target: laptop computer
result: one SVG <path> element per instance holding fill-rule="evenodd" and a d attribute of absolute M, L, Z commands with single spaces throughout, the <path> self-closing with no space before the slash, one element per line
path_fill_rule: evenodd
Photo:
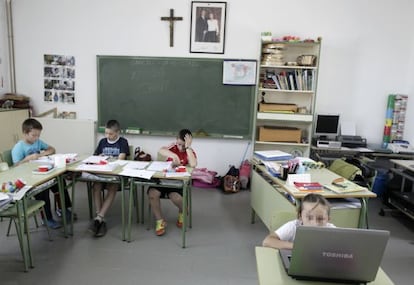
<path fill-rule="evenodd" d="M 378 230 L 339 228 L 313 227 L 308 227 L 302 226 L 297 229 L 294 245 L 292 250 L 279 250 L 283 264 L 289 276 L 299 279 L 347 283 L 366 283 L 375 280 L 390 234 L 388 231 Z"/>

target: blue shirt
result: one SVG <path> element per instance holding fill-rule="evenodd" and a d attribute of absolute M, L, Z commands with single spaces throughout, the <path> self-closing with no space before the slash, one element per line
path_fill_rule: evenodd
<path fill-rule="evenodd" d="M 119 137 L 119 139 L 114 143 L 110 144 L 106 138 L 102 138 L 99 143 L 94 153 L 94 155 L 103 155 L 118 158 L 121 153 L 125 153 L 127 157 L 129 154 L 129 147 L 128 142 L 125 138 L 121 137 Z"/>
<path fill-rule="evenodd" d="M 15 164 L 19 162 L 25 158 L 27 156 L 46 150 L 49 146 L 48 144 L 39 139 L 32 144 L 29 144 L 22 140 L 21 140 L 13 147 L 12 152 L 12 156 L 13 164 Z"/>

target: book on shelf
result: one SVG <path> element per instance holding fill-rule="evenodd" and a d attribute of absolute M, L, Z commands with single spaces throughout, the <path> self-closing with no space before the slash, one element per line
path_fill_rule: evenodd
<path fill-rule="evenodd" d="M 296 90 L 295 82 L 294 78 L 294 74 L 291 72 L 287 73 L 289 74 L 289 82 L 290 88 L 288 89 L 292 90 Z"/>
<path fill-rule="evenodd" d="M 279 82 L 278 77 L 277 79 L 276 75 L 272 75 L 272 80 L 275 82 L 277 89 L 282 89 Z"/>

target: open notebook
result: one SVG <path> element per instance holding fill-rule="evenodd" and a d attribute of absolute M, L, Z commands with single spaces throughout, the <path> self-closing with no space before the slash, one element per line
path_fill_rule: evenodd
<path fill-rule="evenodd" d="M 278 250 L 288 275 L 298 279 L 328 281 L 350 283 L 363 283 L 375 280 L 389 236 L 389 231 L 360 229 L 316 227 L 308 227 L 302 226 L 297 229 L 293 250 Z"/>

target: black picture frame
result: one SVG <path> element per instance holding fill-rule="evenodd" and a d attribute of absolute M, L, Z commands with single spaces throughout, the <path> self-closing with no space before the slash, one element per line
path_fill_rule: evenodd
<path fill-rule="evenodd" d="M 191 22 L 190 45 L 190 53 L 201 53 L 224 54 L 225 42 L 226 18 L 227 8 L 226 10 L 227 2 L 206 2 L 192 1 L 191 6 Z"/>

